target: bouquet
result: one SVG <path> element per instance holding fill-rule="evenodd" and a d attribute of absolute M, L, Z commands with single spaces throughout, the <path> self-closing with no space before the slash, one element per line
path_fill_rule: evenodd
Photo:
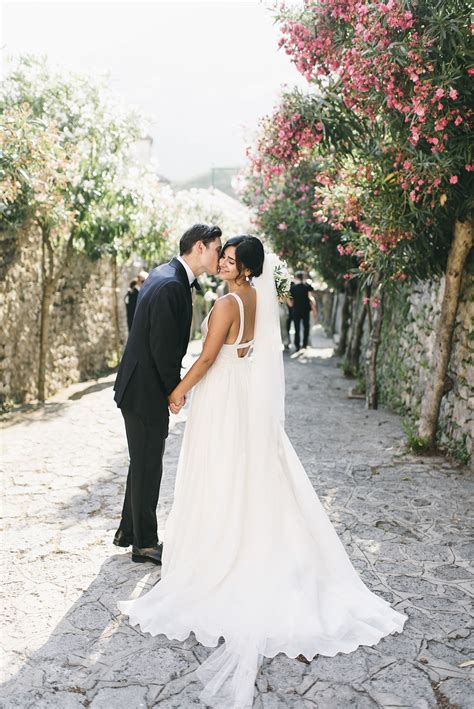
<path fill-rule="evenodd" d="M 280 301 L 283 301 L 291 297 L 290 289 L 292 282 L 292 277 L 289 272 L 286 262 L 281 260 L 274 256 L 275 262 L 273 268 L 273 272 L 277 294 Z"/>

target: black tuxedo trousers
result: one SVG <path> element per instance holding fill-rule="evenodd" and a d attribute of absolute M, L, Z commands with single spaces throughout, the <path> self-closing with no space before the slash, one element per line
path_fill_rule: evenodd
<path fill-rule="evenodd" d="M 120 527 L 128 540 L 140 549 L 157 545 L 158 536 L 156 512 L 163 470 L 162 465 L 166 436 L 166 431 L 159 422 L 145 422 L 138 415 L 122 410 L 126 431 L 130 459 Z"/>
<path fill-rule="evenodd" d="M 294 343 L 297 351 L 299 350 L 301 345 L 301 323 L 303 326 L 303 346 L 305 349 L 308 345 L 309 340 L 310 320 L 310 312 L 302 313 L 293 313 L 293 319 L 295 330 L 295 334 Z"/>

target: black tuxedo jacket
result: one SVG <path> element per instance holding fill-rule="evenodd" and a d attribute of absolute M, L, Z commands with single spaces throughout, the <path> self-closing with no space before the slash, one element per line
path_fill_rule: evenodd
<path fill-rule="evenodd" d="M 189 340 L 192 316 L 192 305 L 191 290 L 187 274 L 183 265 L 174 257 L 170 263 L 155 268 L 141 287 L 130 333 L 119 368 L 114 388 L 116 405 L 123 410 L 137 415 L 144 420 L 162 422 L 167 435 L 169 417 L 167 397 L 180 381 L 181 362 L 186 352 Z"/>

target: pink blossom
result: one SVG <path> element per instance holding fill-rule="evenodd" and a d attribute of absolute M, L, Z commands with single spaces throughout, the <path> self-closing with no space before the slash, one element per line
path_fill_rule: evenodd
<path fill-rule="evenodd" d="M 449 92 L 449 96 L 452 100 L 456 100 L 458 96 L 458 93 L 456 89 L 451 88 Z"/>
<path fill-rule="evenodd" d="M 454 175 L 452 175 L 449 180 L 450 184 L 457 184 L 458 180 L 458 176 Z"/>
<path fill-rule="evenodd" d="M 277 228 L 282 231 L 286 230 L 288 228 L 286 223 L 282 222 L 279 224 L 278 224 Z"/>

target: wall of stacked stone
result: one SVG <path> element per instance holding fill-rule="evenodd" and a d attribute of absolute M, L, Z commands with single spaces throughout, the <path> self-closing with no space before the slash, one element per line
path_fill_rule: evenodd
<path fill-rule="evenodd" d="M 422 396 L 427 383 L 427 374 L 432 362 L 437 326 L 439 322 L 444 282 L 443 278 L 407 286 L 387 299 L 378 358 L 378 374 L 381 399 L 394 409 L 416 420 L 419 415 Z M 474 278 L 471 272 L 464 276 L 453 339 L 453 344 L 448 372 L 451 388 L 442 400 L 439 423 L 439 436 L 442 443 L 452 446 L 465 447 L 471 455 L 473 450 L 474 398 Z"/>
<path fill-rule="evenodd" d="M 89 377 L 105 369 L 113 361 L 115 344 L 113 321 L 112 265 L 109 258 L 92 261 L 83 255 L 76 254 L 66 277 L 61 281 L 52 307 L 47 370 L 47 395 L 51 395 L 62 387 Z M 0 232 L 0 247 L 4 257 L 0 285 L 0 400 L 22 403 L 34 400 L 36 396 L 39 348 L 41 289 L 41 243 L 39 233 L 30 229 L 15 235 Z M 136 266 L 128 263 L 121 269 L 119 281 L 120 287 L 119 302 L 121 321 L 121 340 L 126 339 L 126 324 L 123 297 Z"/>
<path fill-rule="evenodd" d="M 403 287 L 386 297 L 384 317 L 377 363 L 377 370 L 380 401 L 414 422 L 418 420 L 424 390 L 427 384 L 428 371 L 432 363 L 436 332 L 439 321 L 442 295 L 444 290 L 444 277 Z M 438 436 L 441 442 L 454 452 L 462 453 L 466 451 L 473 457 L 474 409 L 474 268 L 471 260 L 463 279 L 448 372 L 451 388 L 443 397 L 440 411 Z M 332 323 L 335 343 L 339 343 L 343 295 L 333 295 Z M 369 334 L 366 320 L 362 342 L 360 368 L 364 371 L 366 350 Z"/>

